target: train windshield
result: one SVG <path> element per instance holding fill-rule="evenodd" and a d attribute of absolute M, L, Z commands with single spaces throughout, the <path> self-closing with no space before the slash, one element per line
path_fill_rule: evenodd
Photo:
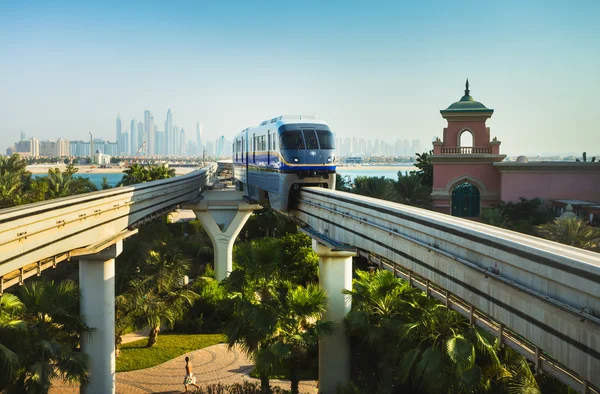
<path fill-rule="evenodd" d="M 309 149 L 319 149 L 319 148 L 316 135 L 314 130 L 303 130 L 303 132 L 306 144 L 306 148 Z"/>
<path fill-rule="evenodd" d="M 281 134 L 280 141 L 281 139 L 280 148 L 283 149 L 297 149 L 295 150 L 305 149 L 304 141 L 300 130 L 289 130 Z"/>
<path fill-rule="evenodd" d="M 317 130 L 316 132 L 318 137 L 319 143 L 321 149 L 334 149 L 334 140 L 333 135 L 330 131 L 326 130 Z"/>

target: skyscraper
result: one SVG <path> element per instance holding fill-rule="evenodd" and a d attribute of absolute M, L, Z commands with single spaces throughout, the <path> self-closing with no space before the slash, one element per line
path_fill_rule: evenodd
<path fill-rule="evenodd" d="M 173 127 L 172 114 L 170 109 L 169 108 L 166 115 L 165 126 L 165 134 L 164 138 L 165 150 L 165 154 L 168 156 L 173 154 L 173 144 L 172 131 Z"/>
<path fill-rule="evenodd" d="M 138 140 L 135 149 L 135 155 L 137 152 L 141 147 L 144 141 L 146 141 L 146 137 L 144 131 L 144 125 L 142 121 L 138 122 Z"/>
<path fill-rule="evenodd" d="M 201 122 L 197 122 L 196 133 L 196 142 L 198 151 L 201 152 L 203 147 L 202 143 L 203 123 Z"/>
<path fill-rule="evenodd" d="M 134 155 L 139 147 L 138 142 L 138 136 L 137 123 L 135 119 L 132 119 L 130 125 L 130 148 L 128 153 L 131 155 Z"/>
<path fill-rule="evenodd" d="M 144 138 L 147 142 L 146 147 L 146 151 L 148 155 L 154 154 L 153 153 L 154 145 L 154 141 L 151 141 L 152 137 L 151 126 L 151 120 L 152 116 L 149 110 L 145 110 L 144 113 Z"/>
<path fill-rule="evenodd" d="M 92 164 L 94 164 L 94 156 L 95 152 L 94 147 L 94 142 L 92 133 L 91 132 L 89 133 L 90 137 L 90 159 Z"/>
<path fill-rule="evenodd" d="M 120 115 L 119 113 L 116 120 L 116 141 L 118 145 L 118 150 L 119 154 L 123 154 L 121 153 L 124 152 L 124 148 L 122 138 L 122 125 Z"/>
<path fill-rule="evenodd" d="M 182 128 L 180 132 L 180 148 L 179 146 L 180 155 L 184 156 L 186 153 L 186 143 L 185 130 Z"/>
<path fill-rule="evenodd" d="M 181 154 L 180 149 L 180 132 L 178 127 L 174 125 L 173 130 L 173 155 L 177 156 Z"/>

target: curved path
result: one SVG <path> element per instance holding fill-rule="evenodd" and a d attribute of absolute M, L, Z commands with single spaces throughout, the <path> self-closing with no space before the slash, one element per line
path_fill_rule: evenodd
<path fill-rule="evenodd" d="M 253 367 L 251 361 L 237 347 L 228 352 L 226 344 L 218 344 L 188 353 L 157 366 L 141 370 L 116 373 L 116 392 L 120 394 L 139 393 L 160 393 L 167 394 L 184 392 L 182 383 L 184 377 L 185 357 L 189 356 L 192 362 L 198 385 L 202 386 L 219 383 L 224 384 L 240 383 L 244 381 L 259 382 L 258 380 L 248 376 Z M 49 394 L 74 394 L 79 393 L 79 387 L 57 382 Z M 300 393 L 317 394 L 316 381 L 302 381 L 300 385 Z M 289 381 L 272 380 L 271 385 L 289 389 Z"/>

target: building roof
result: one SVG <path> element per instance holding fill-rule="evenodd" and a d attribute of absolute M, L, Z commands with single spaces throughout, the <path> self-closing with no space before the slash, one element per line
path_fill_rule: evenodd
<path fill-rule="evenodd" d="M 556 200 L 551 200 L 555 203 L 563 204 L 564 205 L 581 206 L 585 206 L 589 205 L 593 206 L 598 204 L 598 202 L 594 202 L 585 200 L 567 199 L 554 199 Z"/>
<path fill-rule="evenodd" d="M 469 83 L 467 78 L 465 86 L 464 96 L 458 101 L 452 104 L 446 109 L 440 111 L 442 115 L 448 114 L 461 113 L 479 113 L 492 114 L 494 109 L 490 109 L 480 102 L 476 101 L 470 96 Z"/>

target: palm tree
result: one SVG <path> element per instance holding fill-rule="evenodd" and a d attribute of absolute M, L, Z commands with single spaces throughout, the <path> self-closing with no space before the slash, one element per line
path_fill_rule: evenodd
<path fill-rule="evenodd" d="M 149 174 L 148 169 L 144 167 L 137 163 L 133 163 L 124 171 L 124 175 L 119 185 L 130 185 L 145 182 L 149 180 Z"/>
<path fill-rule="evenodd" d="M 358 364 L 355 368 L 366 386 L 376 387 L 376 392 L 389 392 L 393 390 L 408 391 L 421 390 L 432 393 L 461 392 L 470 392 L 489 387 L 491 382 L 500 378 L 502 369 L 497 353 L 497 347 L 493 339 L 481 329 L 470 327 L 467 320 L 400 280 L 387 271 L 377 271 L 373 274 L 358 270 L 353 290 L 346 293 L 352 296 L 353 308 L 347 317 L 349 332 L 357 345 Z M 378 365 L 377 373 L 370 375 L 363 371 L 372 370 L 372 365 Z"/>
<path fill-rule="evenodd" d="M 15 206 L 26 202 L 24 195 L 25 191 L 29 188 L 31 181 L 31 173 L 26 170 L 27 162 L 16 153 L 9 157 L 0 157 L 0 209 Z"/>
<path fill-rule="evenodd" d="M 48 190 L 46 195 L 47 199 L 51 199 L 69 196 L 69 195 L 73 194 L 73 180 L 72 176 L 67 176 L 61 172 L 59 168 L 54 169 L 50 168 L 48 171 L 48 175 L 45 179 L 48 185 Z"/>
<path fill-rule="evenodd" d="M 184 314 L 198 296 L 195 292 L 183 284 L 183 277 L 189 273 L 190 263 L 183 255 L 179 248 L 170 243 L 159 241 L 154 250 L 150 251 L 144 263 L 139 267 L 139 271 L 130 284 L 130 291 L 123 297 L 130 297 L 130 304 L 136 306 L 133 314 L 138 326 L 150 328 L 147 346 L 151 347 L 157 342 L 159 333 L 162 325 L 173 326 L 176 320 Z"/>
<path fill-rule="evenodd" d="M 81 333 L 89 330 L 79 313 L 79 290 L 75 282 L 68 280 L 57 283 L 41 280 L 28 282 L 19 289 L 19 297 L 23 306 L 22 319 L 26 326 L 27 335 L 21 335 L 18 341 L 20 362 L 20 366 L 16 380 L 12 383 L 17 392 L 48 393 L 54 379 L 83 383 L 87 382 L 87 373 L 88 357 L 77 350 Z"/>
<path fill-rule="evenodd" d="M 537 235 L 543 238 L 568 245 L 589 250 L 598 250 L 600 243 L 600 228 L 589 227 L 584 220 L 577 218 L 565 218 L 556 220 L 552 223 L 538 226 L 536 230 Z"/>
<path fill-rule="evenodd" d="M 345 177 L 338 173 L 336 173 L 336 177 L 335 190 L 344 191 L 344 192 L 348 192 L 351 190 L 349 182 Z"/>
<path fill-rule="evenodd" d="M 423 303 L 422 293 L 417 289 L 410 287 L 407 283 L 395 278 L 392 273 L 384 270 L 378 270 L 373 273 L 357 270 L 352 290 L 344 293 L 352 297 L 352 309 L 345 318 L 354 353 L 353 362 L 353 375 L 356 375 L 356 381 L 367 387 L 377 388 L 376 392 L 383 392 L 394 387 L 402 386 L 396 369 L 389 366 L 399 364 L 401 353 L 392 344 L 401 343 L 399 328 L 405 321 L 415 321 L 417 310 L 415 306 Z M 372 372 L 374 367 L 376 372 Z"/>
<path fill-rule="evenodd" d="M 354 178 L 354 185 L 352 192 L 360 195 L 392 201 L 393 199 L 394 192 L 393 187 L 393 181 L 384 177 L 370 177 L 361 176 Z"/>
<path fill-rule="evenodd" d="M 427 208 L 431 206 L 431 186 L 425 186 L 421 175 L 414 172 L 404 175 L 401 170 L 398 173 L 398 180 L 394 184 L 396 195 L 396 200 L 401 203 L 409 205 Z"/>
<path fill-rule="evenodd" d="M 109 183 L 107 177 L 103 177 L 102 180 L 101 188 L 102 190 L 106 190 L 112 188 Z"/>
<path fill-rule="evenodd" d="M 25 160 L 18 154 L 13 154 L 12 156 L 4 157 L 0 157 L 0 176 L 8 174 L 16 174 L 20 176 L 31 176 L 31 174 L 26 170 L 27 164 Z"/>
<path fill-rule="evenodd" d="M 266 394 L 271 393 L 269 376 L 276 358 L 266 349 L 273 342 L 272 337 L 277 325 L 278 314 L 276 309 L 279 307 L 277 291 L 275 284 L 267 275 L 261 281 L 254 278 L 250 279 L 243 270 L 235 269 L 226 280 L 226 285 L 230 294 L 232 315 L 224 330 L 229 350 L 237 345 L 253 360 L 261 381 L 261 393 Z"/>
<path fill-rule="evenodd" d="M 171 178 L 175 176 L 175 168 L 169 168 L 164 164 L 160 165 L 154 165 L 149 168 L 148 173 L 148 177 L 149 177 L 148 181 L 152 181 Z"/>
<path fill-rule="evenodd" d="M 75 177 L 74 175 L 79 170 L 70 163 L 62 173 L 59 168 L 49 169 L 47 177 L 43 178 L 43 179 L 47 184 L 45 199 L 50 199 L 64 197 L 98 190 L 96 187 L 89 179 L 82 177 Z"/>
<path fill-rule="evenodd" d="M 582 155 L 582 159 L 583 162 L 587 162 L 587 152 L 583 152 Z M 592 157 L 591 162 L 596 162 L 597 157 Z M 578 162 L 582 161 L 578 159 L 577 159 L 575 160 Z"/>
<path fill-rule="evenodd" d="M 3 372 L 0 376 L 0 392 L 10 386 L 16 379 L 16 374 L 20 367 L 19 348 L 18 343 L 20 337 L 26 336 L 26 325 L 21 319 L 24 306 L 15 295 L 8 293 L 4 293 L 0 298 L 0 368 Z"/>
<path fill-rule="evenodd" d="M 433 165 L 430 157 L 433 153 L 433 151 L 428 151 L 430 152 L 425 152 L 420 154 L 416 153 L 417 159 L 415 165 L 419 170 L 418 174 L 421 176 L 421 180 L 424 186 L 433 187 Z"/>
<path fill-rule="evenodd" d="M 0 209 L 15 206 L 21 204 L 22 193 L 24 186 L 22 182 L 21 176 L 15 173 L 7 173 L 0 176 Z"/>
<path fill-rule="evenodd" d="M 282 251 L 279 246 L 279 240 L 275 238 L 262 238 L 239 244 L 234 247 L 234 268 L 240 271 L 247 282 L 253 285 L 260 283 L 264 285 L 275 280 L 280 280 L 281 256 Z M 266 277 L 268 281 L 263 281 Z"/>
<path fill-rule="evenodd" d="M 278 309 L 279 313 L 275 335 L 273 337 L 273 343 L 265 350 L 273 355 L 275 359 L 289 362 L 290 370 L 291 394 L 299 394 L 299 362 L 302 351 L 317 345 L 319 338 L 333 333 L 334 327 L 332 322 L 325 322 L 320 320 L 326 308 L 327 294 L 319 285 L 312 283 L 305 287 L 301 286 L 293 287 L 289 281 L 286 285 L 288 291 L 281 303 L 282 307 Z"/>

